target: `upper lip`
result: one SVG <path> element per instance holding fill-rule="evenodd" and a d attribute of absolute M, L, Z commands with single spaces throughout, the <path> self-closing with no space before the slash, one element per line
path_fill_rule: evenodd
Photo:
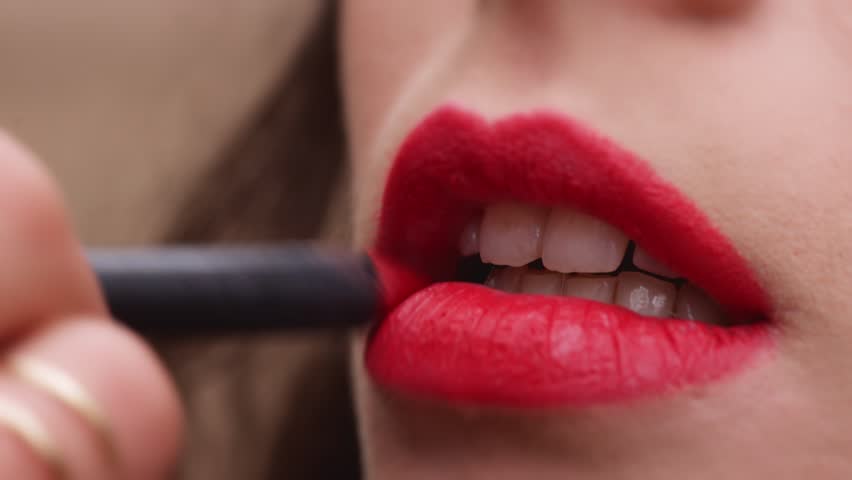
<path fill-rule="evenodd" d="M 436 283 L 452 279 L 458 257 L 459 237 L 466 224 L 487 205 L 507 201 L 570 207 L 598 217 L 618 228 L 640 246 L 715 298 L 730 314 L 742 318 L 768 320 L 769 301 L 751 269 L 728 240 L 691 201 L 653 171 L 644 161 L 572 120 L 556 113 L 517 115 L 490 124 L 475 114 L 450 106 L 434 111 L 412 132 L 400 148 L 386 187 L 374 253 L 402 268 L 385 268 L 389 263 L 379 262 L 384 283 L 397 290 L 387 319 L 378 325 L 368 344 L 366 364 L 373 378 L 382 384 L 421 395 L 457 401 L 513 406 L 541 406 L 622 399 L 639 394 L 665 390 L 669 385 L 711 380 L 745 365 L 745 360 L 768 344 L 767 321 L 726 328 L 701 323 L 643 317 L 624 308 L 577 298 L 506 294 L 470 284 L 439 283 L 403 299 L 404 294 L 427 285 L 410 280 L 418 275 Z"/>
<path fill-rule="evenodd" d="M 413 131 L 401 148 L 386 187 L 375 249 L 379 252 L 436 281 L 451 279 L 458 256 L 458 240 L 463 228 L 484 206 L 503 201 L 525 202 L 547 206 L 570 206 L 613 224 L 658 259 L 707 292 L 731 314 L 756 319 L 766 319 L 770 303 L 754 274 L 726 237 L 719 232 L 693 202 L 663 180 L 644 161 L 567 117 L 548 112 L 512 117 L 492 124 L 459 108 L 448 106 L 435 111 Z"/>

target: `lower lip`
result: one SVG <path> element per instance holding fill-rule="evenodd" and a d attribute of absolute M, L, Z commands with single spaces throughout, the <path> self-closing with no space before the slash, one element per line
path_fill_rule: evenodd
<path fill-rule="evenodd" d="M 516 408 L 536 408 L 595 405 L 662 393 L 686 385 L 711 381 L 743 368 L 771 343 L 767 324 L 753 324 L 726 328 L 697 322 L 641 316 L 622 307 L 575 298 L 505 293 L 472 283 L 438 283 L 418 292 L 394 309 L 373 334 L 366 353 L 367 368 L 376 382 L 407 394 L 453 403 Z"/>

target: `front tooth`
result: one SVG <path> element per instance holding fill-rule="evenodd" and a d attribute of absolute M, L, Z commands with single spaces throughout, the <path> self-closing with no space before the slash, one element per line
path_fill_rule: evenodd
<path fill-rule="evenodd" d="M 520 289 L 520 285 L 521 279 L 526 271 L 526 267 L 516 268 L 508 267 L 506 268 L 494 268 L 485 281 L 486 286 L 499 290 L 509 292 L 518 292 Z"/>
<path fill-rule="evenodd" d="M 686 284 L 679 290 L 674 315 L 675 317 L 689 320 L 693 320 L 720 325 L 724 324 L 725 316 L 721 307 L 704 292 L 691 284 Z"/>
<path fill-rule="evenodd" d="M 525 265 L 539 258 L 541 254 L 541 238 L 543 226 L 546 220 L 547 210 L 542 208 L 517 204 L 499 204 L 488 207 L 485 212 L 480 229 L 480 255 L 483 262 L 517 267 Z"/>
<path fill-rule="evenodd" d="M 615 298 L 615 303 L 642 315 L 657 317 L 670 317 L 674 308 L 676 293 L 676 289 L 674 285 L 668 282 L 635 272 L 627 272 L 619 275 Z"/>
<path fill-rule="evenodd" d="M 617 281 L 615 277 L 602 277 L 598 278 L 578 277 L 567 277 L 563 284 L 562 295 L 587 299 L 605 303 L 613 303 L 613 300 Z"/>
<path fill-rule="evenodd" d="M 573 210 L 557 209 L 552 212 L 547 224 L 543 242 L 542 262 L 547 269 L 567 273 L 582 272 L 586 273 L 614 271 L 622 261 L 629 239 L 618 230 L 600 220 Z"/>
<path fill-rule="evenodd" d="M 634 266 L 642 270 L 662 276 L 670 278 L 676 278 L 679 276 L 670 269 L 652 257 L 643 249 L 637 245 L 634 251 L 632 261 Z"/>
<path fill-rule="evenodd" d="M 462 256 L 468 256 L 473 255 L 479 252 L 479 242 L 481 218 L 476 218 L 467 225 L 462 233 L 459 249 Z"/>
<path fill-rule="evenodd" d="M 558 273 L 538 270 L 529 269 L 522 277 L 520 291 L 524 293 L 551 295 L 559 295 L 562 288 L 563 275 Z"/>

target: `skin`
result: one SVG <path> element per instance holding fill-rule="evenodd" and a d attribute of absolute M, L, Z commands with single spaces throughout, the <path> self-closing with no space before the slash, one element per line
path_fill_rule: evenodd
<path fill-rule="evenodd" d="M 750 262 L 773 300 L 778 331 L 776 352 L 733 379 L 627 405 L 534 413 L 478 411 L 424 403 L 379 393 L 361 368 L 362 345 L 354 344 L 356 390 L 366 471 L 370 479 L 633 478 L 845 478 L 852 474 L 852 429 L 849 340 L 852 336 L 849 253 L 852 249 L 851 141 L 852 28 L 849 2 L 779 0 L 503 1 L 439 0 L 421 2 L 343 1 L 342 42 L 344 83 L 354 176 L 357 244 L 370 245 L 384 179 L 396 146 L 414 124 L 433 107 L 451 100 L 489 116 L 545 108 L 571 114 L 642 156 L 661 174 L 693 199 Z M 163 478 L 175 459 L 183 426 L 172 386 L 147 348 L 136 338 L 110 322 L 83 262 L 60 195 L 31 153 L 5 135 L 0 138 L 0 299 L 0 353 L 29 353 L 62 368 L 87 387 L 112 421 L 126 478 Z M 163 15 L 107 15 L 113 28 L 120 20 L 158 33 L 140 33 L 139 49 L 155 37 L 171 47 L 135 52 L 133 66 L 100 55 L 90 44 L 102 41 L 90 21 L 45 23 L 14 20 L 30 3 L 16 1 L 2 17 L 11 25 L 80 26 L 62 39 L 92 34 L 91 41 L 47 43 L 39 33 L 25 37 L 36 43 L 5 42 L 9 71 L 32 72 L 32 65 L 8 63 L 50 54 L 65 60 L 92 53 L 85 70 L 48 60 L 39 64 L 47 73 L 8 81 L 0 93 L 8 125 L 47 158 L 99 156 L 107 166 L 130 154 L 120 133 L 137 132 L 148 118 L 171 115 L 174 101 L 123 95 L 129 82 L 143 82 L 135 91 L 157 91 L 163 80 L 195 85 L 191 75 L 177 76 L 167 54 L 179 51 L 160 26 L 173 18 L 165 3 L 150 9 Z M 283 54 L 272 48 L 256 58 L 265 68 L 235 69 L 222 58 L 222 48 L 247 37 L 186 21 L 172 35 L 178 39 L 194 38 L 209 47 L 210 82 L 225 79 L 208 96 L 226 100 L 212 131 L 229 131 L 273 81 Z M 78 478 L 117 478 L 104 462 L 91 429 L 49 398 L 5 372 L 0 373 L 0 396 L 27 403 L 55 435 Z M 47 479 L 45 468 L 16 439 L 0 428 L 0 478 Z M 206 158 L 212 149 L 210 135 L 196 135 L 190 154 L 168 145 L 175 126 L 164 123 L 167 133 L 149 132 L 142 146 L 159 137 L 167 147 L 140 153 L 138 166 L 156 157 L 171 165 L 187 156 Z M 77 79 L 91 93 L 114 87 L 116 99 L 141 101 L 102 111 L 79 89 L 55 89 L 51 80 L 81 72 L 104 71 L 125 72 L 125 83 L 105 74 Z M 50 93 L 49 105 L 65 105 L 64 112 L 98 112 L 90 117 L 33 112 L 33 105 Z M 277 17 L 260 12 L 255 20 L 238 23 L 248 32 L 263 32 L 266 20 L 278 29 Z M 196 116 L 187 115 L 187 131 L 197 131 Z M 107 134 L 118 118 L 129 123 Z M 185 31 L 191 23 L 203 31 L 195 35 Z M 234 47 L 234 58 L 243 58 L 244 47 Z M 96 11 L 80 7 L 67 15 Z M 255 72 L 248 87 L 245 72 Z"/>
<path fill-rule="evenodd" d="M 772 301 L 776 347 L 736 376 L 627 404 L 536 412 L 488 411 L 426 403 L 385 393 L 372 384 L 361 363 L 363 338 L 353 340 L 354 377 L 365 467 L 368 479 L 565 479 L 845 478 L 852 475 L 852 412 L 852 383 L 845 377 L 852 365 L 848 346 L 852 338 L 852 269 L 849 257 L 852 246 L 852 136 L 852 6 L 840 0 L 688 1 L 669 0 L 570 2 L 553 0 L 392 2 L 353 0 L 343 1 L 341 48 L 350 150 L 354 174 L 355 238 L 359 246 L 371 245 L 386 174 L 398 144 L 426 113 L 450 101 L 490 117 L 547 108 L 571 115 L 643 157 L 664 178 L 691 197 L 752 266 Z"/>
<path fill-rule="evenodd" d="M 0 86 L 0 126 L 32 150 L 25 152 L 4 135 L 0 150 L 0 358 L 41 338 L 48 323 L 61 327 L 37 344 L 44 353 L 89 387 L 116 423 L 123 456 L 136 476 L 124 477 L 107 473 L 88 429 L 49 399 L 0 372 L 0 403 L 10 395 L 34 405 L 74 466 L 74 479 L 169 478 L 175 459 L 181 458 L 180 472 L 188 478 L 215 479 L 254 478 L 269 468 L 266 460 L 280 440 L 279 421 L 293 408 L 292 393 L 305 361 L 323 354 L 325 338 L 261 339 L 251 342 L 250 364 L 290 364 L 293 370 L 258 376 L 251 395 L 238 396 L 261 421 L 252 423 L 250 441 L 230 432 L 245 430 L 245 418 L 231 416 L 233 398 L 246 388 L 243 378 L 206 374 L 244 345 L 172 346 L 171 356 L 190 359 L 173 372 L 185 390 L 200 391 L 186 407 L 197 421 L 188 435 L 204 439 L 179 447 L 182 422 L 172 386 L 141 341 L 110 324 L 89 276 L 77 258 L 79 232 L 85 245 L 136 244 L 160 241 L 174 218 L 174 211 L 201 174 L 243 127 L 277 85 L 281 75 L 320 12 L 321 1 L 303 0 L 189 1 L 154 0 L 121 5 L 105 0 L 82 0 L 66 7 L 49 1 L 11 0 L 0 3 L 0 62 L 6 75 Z M 0 425 L 0 479 L 46 479 L 46 470 Z M 86 304 L 72 312 L 64 304 L 78 298 L 76 286 L 87 285 Z M 53 180 L 36 164 L 43 162 L 62 186 L 62 199 Z M 22 302 L 23 292 L 31 299 L 13 314 L 4 310 Z M 20 326 L 39 334 L 10 336 Z M 33 309 L 54 308 L 57 315 L 34 314 Z M 57 288 L 45 293 L 46 278 Z"/>
<path fill-rule="evenodd" d="M 145 480 L 165 477 L 173 465 L 183 429 L 179 404 L 171 384 L 150 350 L 142 341 L 109 320 L 92 274 L 86 266 L 80 245 L 73 233 L 62 200 L 54 183 L 34 160 L 33 155 L 5 134 L 0 134 L 0 217 L 0 263 L 3 267 L 0 277 L 0 353 L 5 358 L 26 355 L 59 369 L 76 380 L 88 392 L 110 424 L 119 461 L 111 463 L 99 443 L 95 430 L 72 411 L 37 388 L 22 381 L 6 369 L 0 370 L 0 398 L 23 406 L 40 419 L 62 453 L 71 478 L 110 479 L 120 478 Z M 49 479 L 51 474 L 39 458 L 5 428 L 0 428 L 0 478 Z"/>
<path fill-rule="evenodd" d="M 134 244 L 159 241 L 188 189 L 269 95 L 320 11 L 320 2 L 309 0 L 250 0 L 238 2 L 178 2 L 163 0 L 121 5 L 101 0 L 82 0 L 70 8 L 44 1 L 14 0 L 0 3 L 0 62 L 7 74 L 0 86 L 0 125 L 10 133 L 0 133 L 0 359 L 18 352 L 37 354 L 81 382 L 110 417 L 119 446 L 119 471 L 109 470 L 92 431 L 61 405 L 0 369 L 0 402 L 25 403 L 45 424 L 69 463 L 72 479 L 110 480 L 123 479 L 155 480 L 171 478 L 179 456 L 182 476 L 206 479 L 254 478 L 267 468 L 268 451 L 279 442 L 278 419 L 290 412 L 291 390 L 305 359 L 324 354 L 314 346 L 326 339 L 263 340 L 252 343 L 252 362 L 281 364 L 283 358 L 295 371 L 258 379 L 258 392 L 244 400 L 263 422 L 252 426 L 251 441 L 229 431 L 244 428 L 244 418 L 228 418 L 234 406 L 227 400 L 246 384 L 215 375 L 194 374 L 202 363 L 230 357 L 232 348 L 182 347 L 179 354 L 195 360 L 176 373 L 185 387 L 205 391 L 186 408 L 205 422 L 194 422 L 192 435 L 205 438 L 203 442 L 182 442 L 184 420 L 172 383 L 145 344 L 109 321 L 91 276 L 80 259 L 79 233 L 86 245 Z M 42 463 L 0 424 L 0 479 L 49 480 Z M 42 163 L 62 186 L 61 195 Z"/>

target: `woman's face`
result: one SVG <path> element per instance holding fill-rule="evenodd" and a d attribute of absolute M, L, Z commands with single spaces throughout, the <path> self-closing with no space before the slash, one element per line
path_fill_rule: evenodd
<path fill-rule="evenodd" d="M 852 380 L 852 171 L 852 4 L 845 1 L 754 0 L 463 1 L 397 2 L 359 0 L 344 2 L 342 18 L 343 73 L 355 195 L 355 235 L 359 246 L 376 247 L 395 263 L 436 278 L 444 274 L 449 241 L 427 236 L 463 236 L 462 227 L 479 225 L 479 236 L 466 237 L 465 253 L 480 251 L 484 263 L 513 266 L 491 276 L 488 287 L 432 286 L 378 329 L 365 364 L 366 341 L 354 341 L 356 398 L 368 478 L 565 479 L 845 478 L 852 474 Z M 573 274 L 609 272 L 620 263 L 626 236 L 702 289 L 688 303 L 684 285 L 635 272 L 613 276 Z M 521 266 L 542 255 L 545 270 L 526 270 Z M 597 294 L 567 284 L 590 279 Z M 735 311 L 761 318 L 744 326 Z M 711 303 L 721 303 L 729 312 L 719 317 Z M 387 183 L 395 192 L 381 203 Z"/>

